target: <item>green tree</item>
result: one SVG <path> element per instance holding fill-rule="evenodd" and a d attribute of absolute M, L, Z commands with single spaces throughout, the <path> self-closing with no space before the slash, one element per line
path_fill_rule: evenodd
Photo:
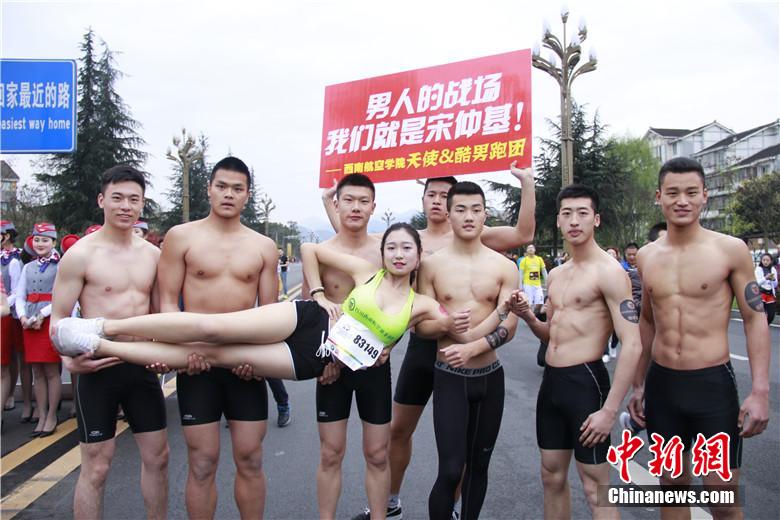
<path fill-rule="evenodd" d="M 249 198 L 246 205 L 242 211 L 241 218 L 244 224 L 258 232 L 262 232 L 260 219 L 258 213 L 257 188 L 255 180 L 256 178 L 253 167 L 251 167 L 250 172 L 252 181 L 249 191 Z"/>
<path fill-rule="evenodd" d="M 655 191 L 657 183 L 657 174 L 660 164 L 653 154 L 649 145 L 643 138 L 613 138 L 608 141 L 606 152 L 606 162 L 614 176 L 622 180 L 611 187 L 612 198 L 610 202 L 614 220 L 601 231 L 599 237 L 606 244 L 615 244 L 622 248 L 628 243 L 634 241 L 641 244 L 642 238 L 651 226 L 662 219 L 661 212 L 655 204 Z"/>
<path fill-rule="evenodd" d="M 3 214 L 3 218 L 13 222 L 19 235 L 16 241 L 16 246 L 21 247 L 24 240 L 31 232 L 34 224 L 46 220 L 49 209 L 47 201 L 51 198 L 44 185 L 37 183 L 25 183 L 18 188 L 16 196 L 10 203 L 8 211 Z M 60 231 L 60 236 L 67 234 Z"/>
<path fill-rule="evenodd" d="M 770 236 L 776 242 L 780 241 L 780 172 L 776 171 L 744 182 L 737 190 L 731 206 L 735 234 L 744 235 L 759 233 L 763 236 L 765 247 L 768 247 Z"/>
<path fill-rule="evenodd" d="M 427 226 L 427 220 L 425 216 L 424 212 L 420 211 L 413 216 L 410 221 L 410 225 L 417 230 L 424 230 Z"/>
<path fill-rule="evenodd" d="M 131 116 L 129 109 L 115 89 L 115 83 L 122 73 L 117 69 L 113 54 L 105 43 L 101 41 L 102 53 L 96 47 L 96 35 L 90 28 L 83 38 L 80 49 L 82 53 L 78 75 L 79 91 L 77 122 L 77 150 L 72 154 L 55 154 L 39 163 L 36 179 L 51 189 L 51 197 L 48 202 L 47 217 L 58 225 L 63 232 L 81 232 L 91 224 L 102 222 L 102 213 L 96 204 L 102 173 L 109 168 L 118 164 L 126 164 L 141 169 L 147 155 L 139 148 L 145 143 L 137 132 L 139 125 Z M 149 208 L 153 209 L 154 201 L 150 201 Z"/>
<path fill-rule="evenodd" d="M 599 240 L 618 240 L 622 243 L 638 239 L 642 231 L 631 230 L 634 223 L 627 221 L 638 205 L 646 204 L 637 198 L 635 206 L 623 200 L 628 194 L 644 193 L 633 183 L 638 182 L 639 186 L 646 186 L 649 160 L 640 145 L 632 141 L 610 140 L 606 138 L 606 125 L 602 124 L 597 113 L 590 119 L 583 106 L 574 103 L 572 110 L 572 135 L 574 146 L 574 181 L 595 188 L 600 197 L 601 225 L 597 233 Z M 557 254 L 559 240 L 556 222 L 557 208 L 556 199 L 561 187 L 560 141 L 561 131 L 558 123 L 548 120 L 554 137 L 541 139 L 540 153 L 534 158 L 535 173 L 537 185 L 536 194 L 536 243 L 551 246 L 553 255 Z M 489 189 L 503 196 L 503 210 L 507 221 L 516 222 L 520 204 L 520 188 L 504 183 L 489 182 Z M 652 197 L 648 197 L 646 205 L 652 206 Z M 638 170 L 642 174 L 636 179 Z"/>

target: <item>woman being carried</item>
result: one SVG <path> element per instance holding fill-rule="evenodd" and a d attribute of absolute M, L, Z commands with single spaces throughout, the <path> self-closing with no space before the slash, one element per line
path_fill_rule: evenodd
<path fill-rule="evenodd" d="M 89 355 L 98 357 L 115 356 L 125 361 L 141 365 L 160 363 L 172 368 L 187 368 L 189 354 L 201 355 L 208 365 L 230 368 L 249 363 L 255 376 L 300 380 L 318 377 L 331 359 L 330 353 L 337 348 L 332 341 L 326 342 L 329 334 L 329 313 L 316 302 L 308 300 L 277 303 L 242 311 L 222 314 L 172 313 L 153 314 L 116 320 L 64 318 L 52 328 L 52 339 L 59 352 L 68 356 Z M 469 326 L 468 311 L 449 316 L 433 298 L 414 293 L 411 287 L 414 273 L 419 265 L 421 248 L 418 232 L 407 224 L 393 224 L 384 234 L 381 245 L 384 268 L 380 270 L 363 259 L 314 244 L 305 244 L 300 247 L 306 270 L 319 267 L 320 263 L 340 269 L 352 277 L 356 285 L 341 308 L 346 315 L 339 319 L 337 326 L 354 319 L 361 331 L 370 330 L 380 342 L 384 354 L 395 344 L 407 328 L 422 325 L 431 336 L 465 333 Z M 155 341 L 118 342 L 107 339 L 119 334 L 151 339 Z"/>

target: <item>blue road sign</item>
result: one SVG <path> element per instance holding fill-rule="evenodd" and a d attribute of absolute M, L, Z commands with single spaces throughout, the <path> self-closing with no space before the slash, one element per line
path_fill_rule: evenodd
<path fill-rule="evenodd" d="M 76 151 L 77 121 L 76 117 L 77 91 L 76 64 L 74 60 L 37 60 L 3 59 L 0 63 L 0 153 L 66 153 Z"/>

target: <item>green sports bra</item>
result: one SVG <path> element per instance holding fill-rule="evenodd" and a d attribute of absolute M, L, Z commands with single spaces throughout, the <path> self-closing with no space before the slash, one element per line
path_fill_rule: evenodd
<path fill-rule="evenodd" d="M 375 302 L 375 293 L 386 273 L 385 269 L 380 269 L 367 283 L 355 287 L 342 305 L 343 312 L 355 319 L 365 326 L 379 338 L 386 345 L 391 345 L 401 338 L 408 327 L 411 315 L 412 305 L 415 295 L 414 290 L 410 288 L 407 300 L 403 308 L 397 313 L 392 315 L 384 313 Z"/>

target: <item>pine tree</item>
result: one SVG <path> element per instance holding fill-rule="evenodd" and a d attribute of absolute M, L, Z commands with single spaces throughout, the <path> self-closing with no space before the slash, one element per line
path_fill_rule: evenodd
<path fill-rule="evenodd" d="M 102 222 L 102 213 L 96 204 L 102 173 L 109 168 L 119 164 L 127 164 L 141 169 L 147 155 L 138 148 L 145 143 L 137 133 L 138 123 L 131 117 L 129 109 L 115 89 L 115 81 L 122 75 L 116 67 L 113 55 L 105 43 L 101 42 L 103 50 L 98 58 L 95 33 L 89 28 L 80 46 L 82 54 L 78 73 L 79 107 L 77 118 L 77 147 L 75 153 L 54 155 L 41 162 L 45 170 L 36 174 L 36 178 L 52 191 L 47 216 L 64 232 L 80 233 L 91 224 Z M 150 210 L 154 205 L 154 201 L 150 201 Z"/>

